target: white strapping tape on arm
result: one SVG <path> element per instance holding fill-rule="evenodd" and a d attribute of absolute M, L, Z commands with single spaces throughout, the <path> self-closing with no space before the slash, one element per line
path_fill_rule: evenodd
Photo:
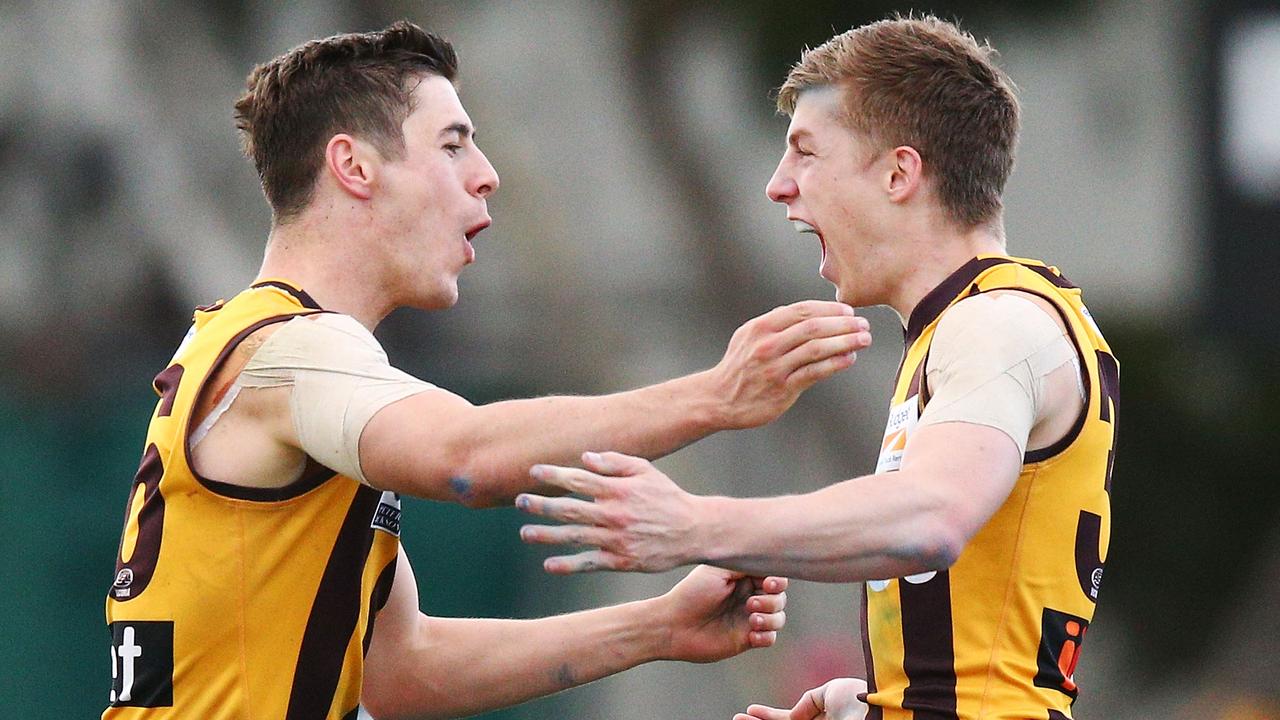
<path fill-rule="evenodd" d="M 327 313 L 289 320 L 266 340 L 242 370 L 239 381 L 246 389 L 291 385 L 290 404 L 293 423 L 302 449 L 316 461 L 333 470 L 368 484 L 359 461 L 359 439 L 366 425 L 378 411 L 397 401 L 436 387 L 391 366 L 384 351 L 374 336 L 353 318 L 343 315 Z"/>
<path fill-rule="evenodd" d="M 1079 374 L 1078 357 L 1075 348 L 1052 317 L 1031 300 L 1012 292 L 995 295 L 979 294 L 961 301 L 946 311 L 934 335 L 928 359 L 927 378 L 932 395 L 918 423 L 925 424 L 960 421 L 996 428 L 1007 434 L 1024 454 L 1031 429 L 1039 418 L 1045 379 L 1054 370 L 1071 361 Z"/>

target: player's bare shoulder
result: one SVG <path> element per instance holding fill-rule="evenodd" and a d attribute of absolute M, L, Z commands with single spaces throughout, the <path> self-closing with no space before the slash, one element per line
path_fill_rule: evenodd
<path fill-rule="evenodd" d="M 242 387 L 238 381 L 243 370 L 265 344 L 286 323 L 272 323 L 253 332 L 238 343 L 206 383 L 198 403 L 189 440 L 195 469 L 202 475 L 221 482 L 249 487 L 279 487 L 292 481 L 305 467 L 305 456 L 298 447 L 290 414 L 289 387 Z"/>

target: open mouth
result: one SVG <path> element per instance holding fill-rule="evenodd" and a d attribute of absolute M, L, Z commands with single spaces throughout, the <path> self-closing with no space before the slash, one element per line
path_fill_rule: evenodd
<path fill-rule="evenodd" d="M 477 235 L 491 224 L 491 220 L 487 218 L 486 219 L 474 225 L 464 233 L 465 245 L 465 263 L 469 264 L 475 261 L 475 252 L 472 241 Z"/>
<path fill-rule="evenodd" d="M 797 219 L 792 219 L 793 225 L 797 232 L 814 234 L 818 239 L 820 243 L 822 256 L 820 266 L 821 270 L 821 263 L 825 263 L 827 252 L 825 241 L 821 233 L 817 228 L 806 221 Z"/>
<path fill-rule="evenodd" d="M 470 228 L 465 234 L 465 238 L 469 243 L 483 230 L 490 226 L 491 220 L 487 219 L 478 223 Z"/>

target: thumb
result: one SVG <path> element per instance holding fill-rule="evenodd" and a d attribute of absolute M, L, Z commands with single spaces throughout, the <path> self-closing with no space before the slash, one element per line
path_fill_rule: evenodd
<path fill-rule="evenodd" d="M 808 690 L 790 713 L 789 720 L 813 720 L 823 714 L 825 710 L 825 698 L 823 694 L 825 686 Z"/>
<path fill-rule="evenodd" d="M 787 710 L 760 705 L 752 705 L 747 708 L 747 713 L 735 715 L 734 720 L 787 720 L 791 716 Z"/>

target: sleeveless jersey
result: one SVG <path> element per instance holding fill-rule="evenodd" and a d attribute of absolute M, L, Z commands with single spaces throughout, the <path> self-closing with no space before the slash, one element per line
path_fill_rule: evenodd
<path fill-rule="evenodd" d="M 1009 289 L 1040 296 L 1056 308 L 1078 351 L 1086 397 L 1084 409 L 1067 435 L 1051 447 L 1027 452 L 1018 479 L 1006 501 L 971 540 L 949 570 L 867 582 L 863 590 L 863 631 L 868 679 L 869 720 L 938 720 L 959 718 L 1065 720 L 1078 691 L 1072 677 L 1097 598 L 1110 536 L 1110 477 L 1114 454 L 1119 372 L 1117 362 L 1081 300 L 1081 293 L 1054 269 L 1036 261 L 997 256 L 973 258 L 929 293 L 910 315 L 877 473 L 891 473 L 899 469 L 906 441 L 930 397 L 924 374 L 934 330 L 948 307 L 972 294 Z"/>
<path fill-rule="evenodd" d="M 399 544 L 400 500 L 394 493 L 378 491 L 311 462 L 300 479 L 279 489 L 256 489 L 222 483 L 201 476 L 192 468 L 189 435 L 201 418 L 192 417 L 205 386 L 239 341 L 263 326 L 322 311 L 305 293 L 279 281 L 266 281 L 228 301 L 196 310 L 193 326 L 168 367 L 155 378 L 154 387 L 160 398 L 150 422 L 141 464 L 130 492 L 114 581 L 106 600 L 106 619 L 111 632 L 112 688 L 104 720 L 183 718 L 354 719 L 374 616 L 389 596 Z"/>

